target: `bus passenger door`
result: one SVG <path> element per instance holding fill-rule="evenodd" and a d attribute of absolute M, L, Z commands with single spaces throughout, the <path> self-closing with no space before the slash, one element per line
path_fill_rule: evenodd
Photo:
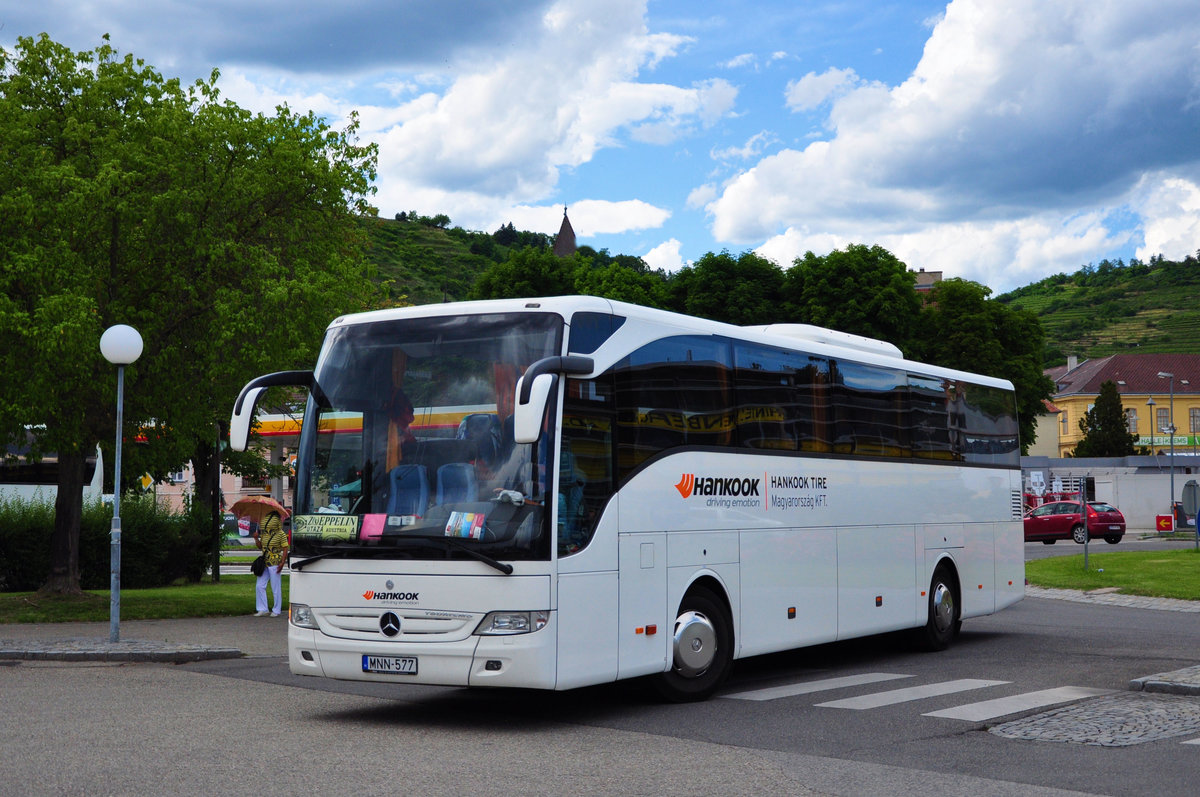
<path fill-rule="evenodd" d="M 652 533 L 624 534 L 619 535 L 618 678 L 624 678 L 662 672 L 666 669 L 668 652 L 674 624 L 668 621 L 666 603 L 667 550 L 665 532 Z"/>
<path fill-rule="evenodd" d="M 557 617 L 557 650 L 558 668 L 556 689 L 565 689 L 613 681 L 617 678 L 618 661 L 617 626 L 618 590 L 616 510 L 603 514 L 597 524 L 596 533 L 587 547 L 569 556 L 558 558 Z"/>

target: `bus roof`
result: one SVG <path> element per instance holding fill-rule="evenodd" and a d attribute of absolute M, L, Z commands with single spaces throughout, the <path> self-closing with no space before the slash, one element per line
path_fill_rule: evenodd
<path fill-rule="evenodd" d="M 928 376 L 967 381 L 1008 390 L 1014 389 L 1009 380 L 904 359 L 901 349 L 889 342 L 807 324 L 782 323 L 766 325 L 740 326 L 594 296 L 566 296 L 482 300 L 422 305 L 365 312 L 337 317 L 329 326 L 329 330 L 346 325 L 423 317 L 493 313 L 538 312 L 556 313 L 567 320 L 577 311 L 610 314 L 654 323 L 688 333 L 719 335 L 791 349 L 801 348 L 814 354 L 846 360 L 900 368 Z"/>

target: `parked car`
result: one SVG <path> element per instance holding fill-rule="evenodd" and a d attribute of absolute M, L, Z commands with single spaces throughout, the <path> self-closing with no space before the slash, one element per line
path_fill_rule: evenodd
<path fill-rule="evenodd" d="M 1086 533 L 1092 538 L 1103 538 L 1108 544 L 1118 544 L 1126 532 L 1126 522 L 1122 513 L 1116 508 L 1104 502 L 1093 501 L 1082 504 L 1078 501 L 1054 501 L 1035 508 L 1024 516 L 1024 538 L 1026 542 L 1039 541 L 1050 545 L 1060 539 L 1071 539 L 1080 544 L 1085 543 L 1085 520 L 1082 507 L 1086 505 Z"/>

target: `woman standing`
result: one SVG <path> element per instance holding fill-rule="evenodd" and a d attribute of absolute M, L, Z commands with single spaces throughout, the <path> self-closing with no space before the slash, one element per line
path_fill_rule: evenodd
<path fill-rule="evenodd" d="M 280 617 L 282 606 L 281 571 L 287 559 L 289 545 L 286 533 L 283 529 L 279 513 L 272 511 L 267 515 L 254 536 L 256 545 L 264 554 L 266 566 L 263 573 L 258 576 L 256 586 L 256 616 L 266 616 L 268 612 L 268 602 L 267 589 L 269 584 L 272 592 L 273 606 L 269 616 Z"/>

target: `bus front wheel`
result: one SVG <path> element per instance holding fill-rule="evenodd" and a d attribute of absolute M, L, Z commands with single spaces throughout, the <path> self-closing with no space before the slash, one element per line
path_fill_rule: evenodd
<path fill-rule="evenodd" d="M 934 572 L 928 595 L 928 615 L 926 625 L 919 630 L 919 641 L 925 650 L 938 651 L 946 649 L 961 628 L 961 612 L 955 587 L 956 583 L 949 568 L 940 565 Z"/>
<path fill-rule="evenodd" d="M 700 701 L 709 698 L 725 679 L 731 670 L 733 645 L 732 621 L 724 604 L 706 589 L 695 589 L 684 596 L 675 622 L 672 649 L 673 660 L 671 669 L 658 677 L 656 685 L 663 697 L 674 702 Z"/>

